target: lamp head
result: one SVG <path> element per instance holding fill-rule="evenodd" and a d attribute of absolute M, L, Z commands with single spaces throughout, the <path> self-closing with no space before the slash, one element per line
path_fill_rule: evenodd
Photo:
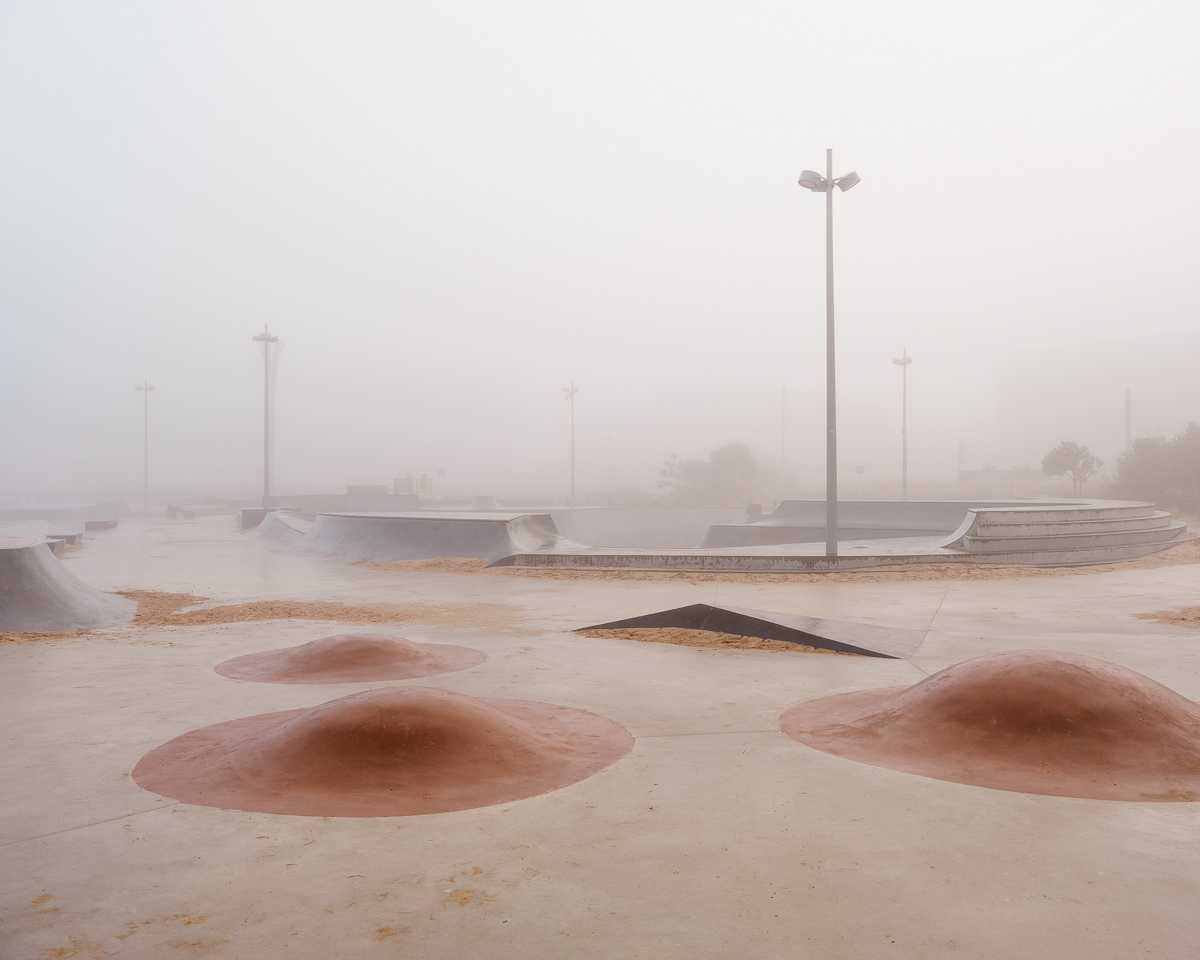
<path fill-rule="evenodd" d="M 798 181 L 799 185 L 815 192 L 826 192 L 829 188 L 829 184 L 825 177 L 815 171 L 806 169 L 802 171 Z"/>
<path fill-rule="evenodd" d="M 853 171 L 835 180 L 834 183 L 838 186 L 840 190 L 844 192 L 850 189 L 855 185 L 860 182 L 861 177 Z"/>

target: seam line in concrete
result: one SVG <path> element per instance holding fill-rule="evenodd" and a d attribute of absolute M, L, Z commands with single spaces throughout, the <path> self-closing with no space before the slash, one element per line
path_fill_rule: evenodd
<path fill-rule="evenodd" d="M 154 807 L 102 820 L 66 828 L 41 835 L 14 840 L 0 844 L 0 848 L 41 839 L 57 835 L 136 816 L 162 809 L 178 806 L 181 802 L 177 802 L 162 804 Z"/>
<path fill-rule="evenodd" d="M 913 661 L 927 638 L 928 633 L 932 631 L 934 623 L 954 583 L 948 583 L 945 591 L 935 611 L 928 624 L 925 637 L 923 637 L 921 642 L 909 657 L 909 663 L 915 667 L 927 677 L 931 675 Z"/>
<path fill-rule="evenodd" d="M 641 736 L 634 736 L 635 740 L 661 739 L 698 736 L 720 736 L 765 733 L 778 733 L 782 731 L 778 727 L 767 729 L 699 732 L 681 733 Z"/>

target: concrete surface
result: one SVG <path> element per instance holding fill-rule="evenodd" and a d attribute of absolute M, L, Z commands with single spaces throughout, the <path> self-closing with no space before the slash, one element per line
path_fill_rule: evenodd
<path fill-rule="evenodd" d="M 413 682 L 474 695 L 544 700 L 594 711 L 621 724 L 637 738 L 633 753 L 599 774 L 557 792 L 501 806 L 423 817 L 357 820 L 246 814 L 175 803 L 138 789 L 128 773 L 145 752 L 188 729 L 240 716 L 310 706 L 366 686 L 311 687 L 237 682 L 215 675 L 213 665 L 234 656 L 344 632 L 347 625 L 297 621 L 107 631 L 95 636 L 0 646 L 0 726 L 5 731 L 0 812 L 0 957 L 453 958 L 989 958 L 1190 958 L 1196 955 L 1200 885 L 1200 805 L 1080 800 L 991 791 L 863 765 L 808 749 L 779 732 L 779 715 L 792 704 L 836 692 L 904 684 L 979 653 L 1048 647 L 1122 663 L 1194 700 L 1200 698 L 1198 631 L 1136 619 L 1133 614 L 1196 603 L 1200 566 L 980 582 L 802 583 L 547 580 L 519 576 L 380 572 L 277 553 L 278 543 L 237 536 L 228 518 L 191 521 L 125 520 L 62 563 L 100 587 L 188 591 L 230 602 L 261 598 L 495 604 L 496 628 L 421 624 L 385 630 L 414 640 L 478 646 L 490 659 L 474 669 Z M 718 651 L 571 636 L 574 627 L 695 602 L 719 603 L 930 631 L 911 661 L 760 651 Z"/>

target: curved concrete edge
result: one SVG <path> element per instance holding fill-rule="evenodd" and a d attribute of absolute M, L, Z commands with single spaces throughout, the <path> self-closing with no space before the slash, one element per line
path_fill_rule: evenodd
<path fill-rule="evenodd" d="M 1085 535 L 1105 529 L 1112 534 L 1124 529 L 1144 533 L 1164 526 L 1170 515 L 1156 511 L 1152 503 L 1136 501 L 1112 501 L 1080 498 L 1069 500 L 1031 498 L 1005 501 L 839 501 L 839 542 L 913 538 L 934 538 L 936 547 L 975 551 L 965 538 L 972 536 L 976 544 L 985 539 Z M 824 501 L 784 501 L 771 515 L 753 523 L 713 524 L 700 545 L 700 549 L 732 549 L 808 543 L 824 540 Z"/>
<path fill-rule="evenodd" d="M 32 538 L 0 538 L 0 632 L 66 632 L 84 629 L 102 629 L 127 624 L 133 619 L 137 608 L 135 601 L 99 591 L 76 577 L 40 542 Z"/>
<path fill-rule="evenodd" d="M 272 540 L 288 544 L 297 544 L 313 526 L 312 522 L 273 511 L 266 514 L 261 522 L 245 534 L 247 538 Z"/>
<path fill-rule="evenodd" d="M 291 552 L 347 562 L 378 562 L 448 558 L 468 558 L 492 560 L 513 554 L 562 549 L 564 542 L 549 514 L 515 514 L 496 516 L 429 514 L 369 514 L 365 515 L 319 514 L 309 531 L 291 547 Z"/>
<path fill-rule="evenodd" d="M 749 572 L 826 572 L 898 565 L 963 563 L 1020 566 L 1087 566 L 1134 560 L 1200 538 L 1194 535 L 1158 543 L 1141 543 L 1093 548 L 982 554 L 957 551 L 906 553 L 865 553 L 827 557 L 822 554 L 756 555 L 725 553 L 599 553 L 524 553 L 498 558 L 487 566 L 553 567 L 595 569 L 626 569 Z"/>

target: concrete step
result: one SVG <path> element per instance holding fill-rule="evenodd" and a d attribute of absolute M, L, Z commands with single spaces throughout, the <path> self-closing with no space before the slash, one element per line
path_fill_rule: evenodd
<path fill-rule="evenodd" d="M 1070 535 L 1043 535 L 1020 537 L 980 537 L 970 534 L 963 537 L 963 549 L 970 555 L 1021 552 L 1029 553 L 1049 551 L 1059 552 L 1063 551 L 1108 548 L 1168 541 L 1186 529 L 1186 524 L 1181 521 L 1171 521 L 1165 526 L 1151 529 L 1117 532 L 1078 533 Z"/>
<path fill-rule="evenodd" d="M 1070 508 L 1055 507 L 1009 508 L 978 507 L 975 511 L 980 522 L 997 523 L 1043 523 L 1132 518 L 1150 516 L 1157 512 L 1152 504 L 1139 503 L 1108 507 Z"/>
<path fill-rule="evenodd" d="M 969 535 L 980 538 L 999 537 L 1020 537 L 1050 535 L 1068 535 L 1107 532 L 1141 531 L 1155 529 L 1159 530 L 1168 528 L 1171 522 L 1170 514 L 1158 511 L 1146 516 L 1094 519 L 1074 519 L 1067 521 L 1022 522 L 985 520 L 981 518 Z"/>

